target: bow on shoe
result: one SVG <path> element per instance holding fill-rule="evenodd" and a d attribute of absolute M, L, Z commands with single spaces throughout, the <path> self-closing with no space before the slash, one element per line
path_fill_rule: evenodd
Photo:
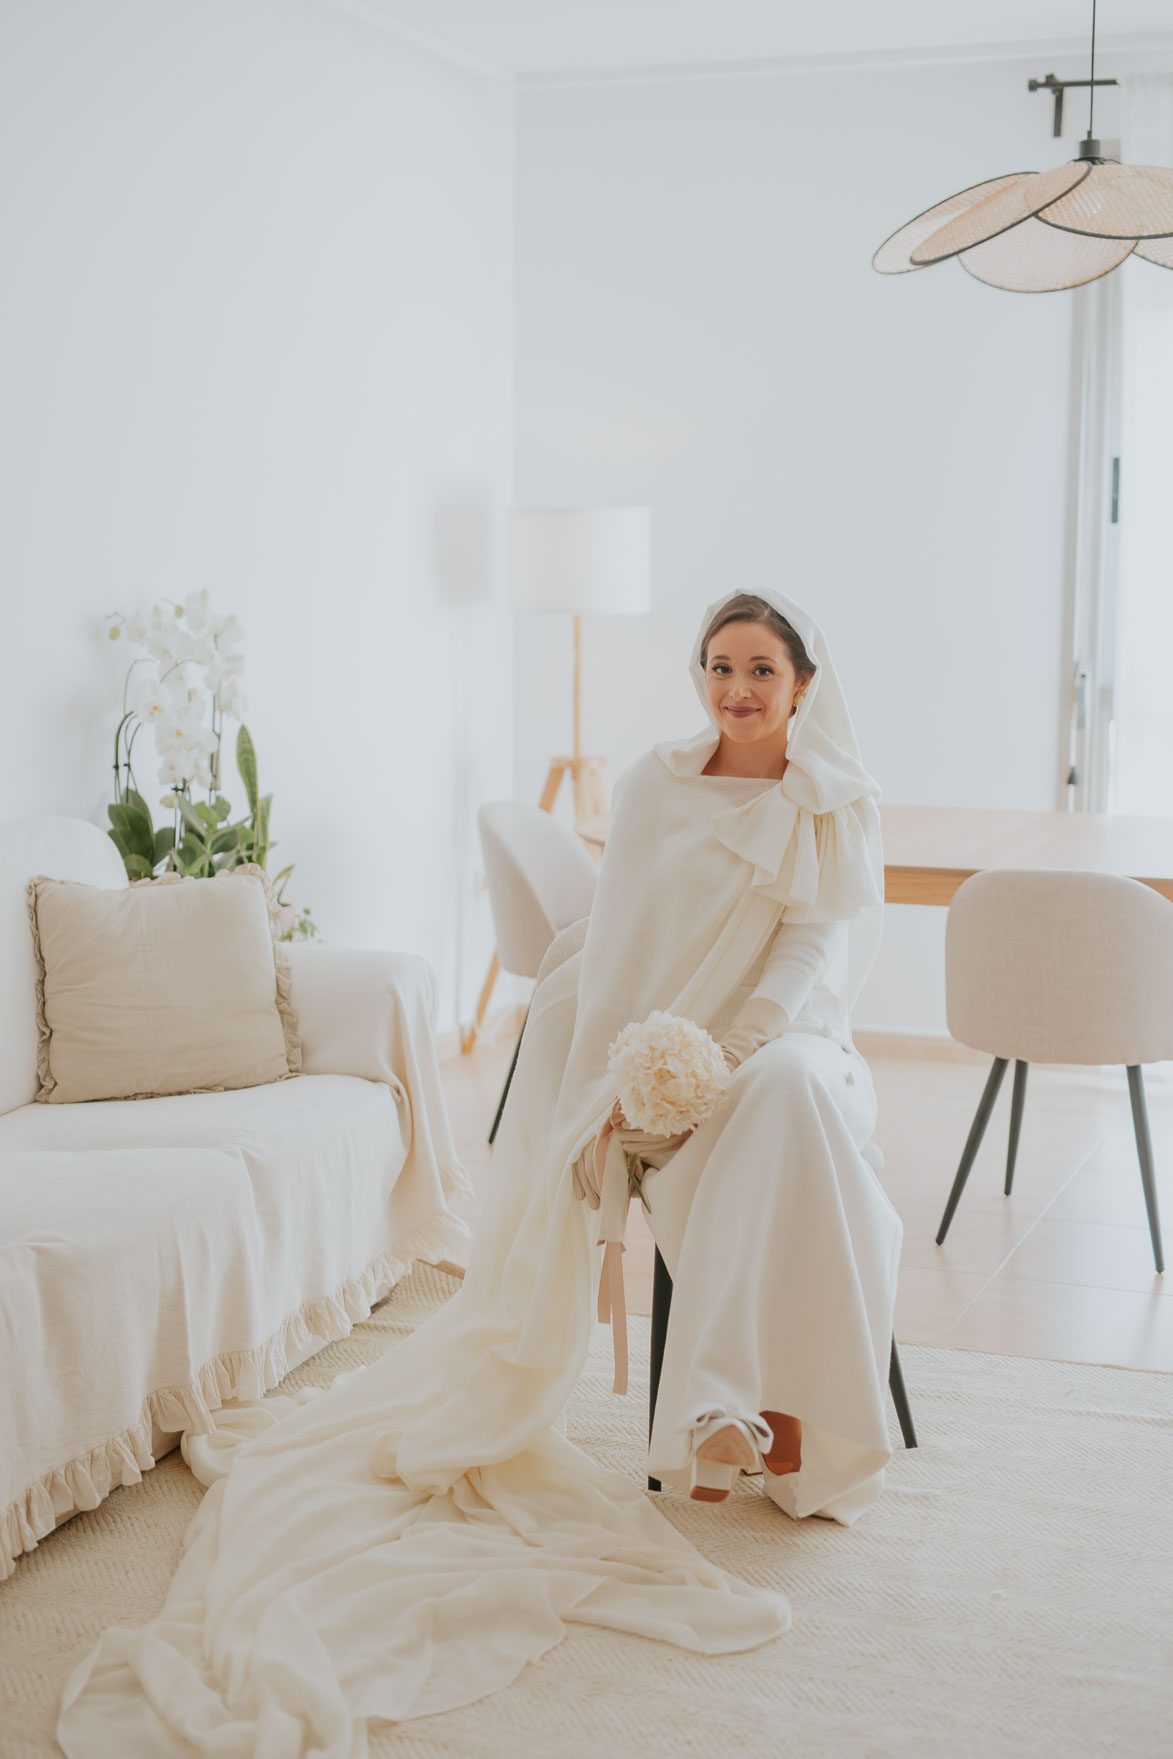
<path fill-rule="evenodd" d="M 774 1437 L 773 1430 L 760 1414 L 735 1411 L 716 1405 L 709 1404 L 696 1407 L 676 1425 L 676 1431 L 690 1436 L 693 1450 L 721 1428 L 735 1422 L 744 1425 L 752 1434 L 763 1456 L 770 1450 Z"/>

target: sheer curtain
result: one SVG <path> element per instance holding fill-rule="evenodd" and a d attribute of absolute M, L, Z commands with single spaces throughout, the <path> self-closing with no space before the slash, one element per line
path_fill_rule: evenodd
<path fill-rule="evenodd" d="M 1123 813 L 1173 815 L 1173 563 L 1173 352 L 1173 272 L 1133 258 L 1116 271 L 1121 281 L 1120 365 L 1121 421 L 1119 488 L 1119 549 L 1115 628 L 1115 714 L 1109 771 L 1108 809 Z M 1128 163 L 1173 166 L 1173 72 L 1121 75 L 1123 160 Z"/>

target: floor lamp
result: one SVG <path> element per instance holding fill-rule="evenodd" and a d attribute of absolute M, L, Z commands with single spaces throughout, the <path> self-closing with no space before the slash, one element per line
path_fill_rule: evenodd
<path fill-rule="evenodd" d="M 650 610 L 649 509 L 642 507 L 517 509 L 512 513 L 510 525 L 511 604 L 515 610 L 570 613 L 573 617 L 573 740 L 571 754 L 552 756 L 539 802 L 541 809 L 552 811 L 565 776 L 569 772 L 573 789 L 575 822 L 607 812 L 602 756 L 585 754 L 582 747 L 582 616 L 646 614 Z M 474 1024 L 462 1037 L 462 1050 L 472 1050 L 500 968 L 496 950 L 478 1003 Z"/>

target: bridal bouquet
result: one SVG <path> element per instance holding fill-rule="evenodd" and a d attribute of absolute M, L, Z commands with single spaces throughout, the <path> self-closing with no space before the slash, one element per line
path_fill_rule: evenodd
<path fill-rule="evenodd" d="M 609 1046 L 608 1061 L 623 1114 L 632 1128 L 661 1138 L 689 1132 L 711 1115 L 727 1086 L 731 1074 L 722 1049 L 706 1030 L 690 1019 L 656 1009 L 643 1022 L 626 1025 Z M 630 1189 L 638 1190 L 643 1202 L 639 1153 L 627 1156 Z"/>

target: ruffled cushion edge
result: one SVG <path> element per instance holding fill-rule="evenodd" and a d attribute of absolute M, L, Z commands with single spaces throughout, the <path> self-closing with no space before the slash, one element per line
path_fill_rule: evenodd
<path fill-rule="evenodd" d="M 39 927 L 38 904 L 39 888 L 48 876 L 38 875 L 29 880 L 26 890 L 27 905 L 31 929 L 35 968 L 35 1004 L 37 1035 L 37 1062 L 38 1092 L 34 1097 L 39 1099 L 51 1093 L 57 1084 L 51 1070 L 49 1055 L 50 1033 L 46 1011 L 45 982 L 45 962 Z"/>
<path fill-rule="evenodd" d="M 185 1385 L 160 1388 L 147 1396 L 135 1421 L 111 1439 L 47 1473 L 16 1496 L 0 1517 L 0 1582 L 12 1575 L 18 1556 L 33 1550 L 67 1512 L 94 1509 L 118 1486 L 137 1482 L 156 1463 L 151 1450 L 153 1429 L 210 1433 L 214 1428 L 212 1413 L 230 1399 L 258 1399 L 274 1389 L 289 1370 L 289 1360 L 315 1337 L 328 1344 L 348 1335 L 419 1259 L 432 1263 L 468 1242 L 472 1232 L 461 1218 L 446 1209 L 327 1295 L 309 1299 L 285 1319 L 267 1341 L 250 1350 L 223 1353 L 213 1358 Z M 469 1188 L 464 1168 L 458 1163 L 439 1169 L 445 1197 L 466 1194 Z"/>
<path fill-rule="evenodd" d="M 280 916 L 281 906 L 271 879 L 266 870 L 257 863 L 242 863 L 235 868 L 223 869 L 214 877 L 219 879 L 241 874 L 252 875 L 261 883 L 269 918 L 274 957 L 276 986 L 275 997 L 284 1035 L 288 1070 L 291 1076 L 301 1073 L 303 1049 L 298 1018 L 291 999 L 292 971 L 288 952 L 281 938 Z"/>

